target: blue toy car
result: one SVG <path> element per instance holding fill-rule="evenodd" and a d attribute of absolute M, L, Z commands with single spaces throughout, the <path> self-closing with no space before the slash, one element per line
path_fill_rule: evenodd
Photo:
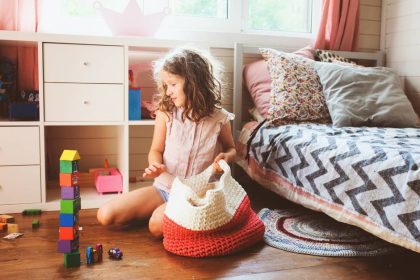
<path fill-rule="evenodd" d="M 118 248 L 111 248 L 110 250 L 109 248 L 108 254 L 110 258 L 120 260 L 122 258 L 123 254 L 123 252 Z"/>

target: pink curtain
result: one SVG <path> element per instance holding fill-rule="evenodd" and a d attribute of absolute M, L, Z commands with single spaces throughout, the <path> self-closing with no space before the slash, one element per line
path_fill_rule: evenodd
<path fill-rule="evenodd" d="M 359 14 L 360 0 L 323 0 L 323 12 L 321 21 L 314 47 L 320 49 L 325 49 L 347 51 L 354 51 L 358 49 L 359 31 Z"/>
<path fill-rule="evenodd" d="M 0 30 L 4 30 L 30 32 L 37 32 L 38 26 L 38 5 L 39 0 L 0 0 Z M 17 77 L 17 86 L 18 92 L 25 89 L 33 89 L 38 90 L 39 86 L 38 73 L 38 56 L 37 47 L 25 46 L 12 47 L 10 46 L 0 46 L 0 57 L 5 57 L 14 61 L 16 61 L 18 70 Z"/>

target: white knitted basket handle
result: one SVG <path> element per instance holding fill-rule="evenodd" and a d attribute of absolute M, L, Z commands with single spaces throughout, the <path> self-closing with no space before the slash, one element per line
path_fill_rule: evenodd
<path fill-rule="evenodd" d="M 208 180 L 213 172 L 213 167 L 211 166 L 199 174 L 186 179 L 175 178 L 172 188 L 170 196 L 165 212 L 166 215 L 179 225 L 192 230 L 208 230 L 216 228 L 225 224 L 230 221 L 246 195 L 241 186 L 232 178 L 229 166 L 224 160 L 217 162 L 224 172 L 219 181 L 212 185 L 208 184 Z"/>

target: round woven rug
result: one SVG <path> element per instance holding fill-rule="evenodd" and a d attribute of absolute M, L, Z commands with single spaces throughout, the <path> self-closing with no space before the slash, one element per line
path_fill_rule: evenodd
<path fill-rule="evenodd" d="M 305 209 L 272 210 L 264 208 L 258 214 L 266 226 L 264 237 L 265 242 L 270 246 L 292 252 L 322 256 L 374 256 L 387 254 L 398 251 L 398 247 L 382 240 L 354 226 L 338 222 L 324 214 Z"/>

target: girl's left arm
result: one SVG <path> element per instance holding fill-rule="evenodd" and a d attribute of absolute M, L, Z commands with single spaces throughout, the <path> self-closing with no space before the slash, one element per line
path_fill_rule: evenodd
<path fill-rule="evenodd" d="M 225 122 L 227 123 L 222 126 L 219 136 L 219 140 L 221 143 L 223 148 L 223 152 L 217 155 L 213 163 L 217 163 L 220 159 L 223 159 L 227 161 L 227 162 L 231 162 L 235 160 L 236 155 L 236 151 L 233 137 L 230 122 Z"/>

